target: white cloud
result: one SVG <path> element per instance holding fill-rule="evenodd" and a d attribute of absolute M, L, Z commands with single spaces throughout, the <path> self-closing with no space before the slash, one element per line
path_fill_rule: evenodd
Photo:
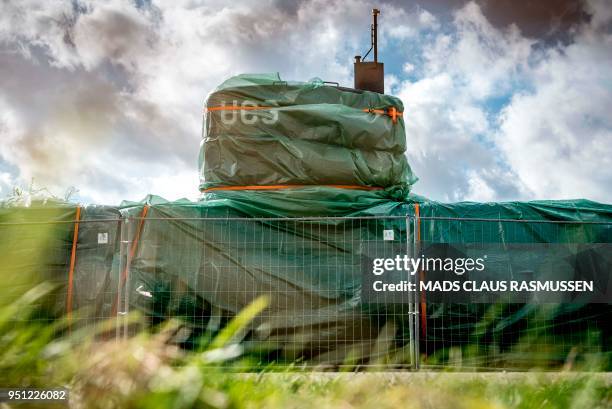
<path fill-rule="evenodd" d="M 0 195 L 5 196 L 10 193 L 12 188 L 14 184 L 13 178 L 11 174 L 7 172 L 0 172 Z"/>
<path fill-rule="evenodd" d="M 352 57 L 367 45 L 370 4 L 364 0 L 311 0 L 293 3 L 271 1 L 234 3 L 220 7 L 217 1 L 162 2 L 138 7 L 132 2 L 63 1 L 53 2 L 26 0 L 18 3 L 0 2 L 0 159 L 19 169 L 19 175 L 11 174 L 10 182 L 35 180 L 60 194 L 70 185 L 77 186 L 85 201 L 115 203 L 122 199 L 139 199 L 149 192 L 173 199 L 197 194 L 197 161 L 201 124 L 201 110 L 205 95 L 224 79 L 236 73 L 280 71 L 284 78 L 304 80 L 315 76 L 351 85 Z M 515 26 L 501 29 L 492 26 L 472 2 L 457 11 L 448 25 L 421 8 L 407 10 L 394 5 L 389 13 L 382 4 L 381 47 L 397 51 L 396 57 L 408 55 L 407 61 L 395 61 L 412 80 L 402 79 L 402 71 L 386 76 L 387 88 L 398 92 L 405 105 L 408 157 L 420 179 L 417 192 L 438 200 L 487 200 L 585 196 L 612 202 L 611 119 L 610 59 L 609 8 L 603 0 L 589 3 L 594 16 L 569 45 L 546 48 L 523 36 Z"/>
<path fill-rule="evenodd" d="M 397 89 L 397 88 L 401 83 L 400 84 L 400 79 L 395 75 L 391 74 L 387 74 L 384 78 L 385 92 L 387 94 L 393 94 Z"/>
<path fill-rule="evenodd" d="M 415 65 L 408 62 L 405 62 L 402 67 L 402 71 L 407 74 L 412 73 L 415 69 Z"/>
<path fill-rule="evenodd" d="M 526 67 L 534 42 L 521 36 L 517 28 L 513 26 L 503 30 L 494 27 L 487 21 L 480 8 L 473 1 L 457 11 L 453 23 L 454 32 L 450 34 L 443 33 L 437 36 L 432 47 L 424 50 L 425 65 L 424 70 L 430 75 L 441 73 L 447 73 L 452 76 L 459 91 L 463 91 L 464 95 L 473 100 L 481 100 L 508 92 L 522 70 Z"/>
<path fill-rule="evenodd" d="M 18 2 L 12 2 L 4 1 L 0 3 L 0 43 L 3 53 L 10 51 L 20 53 L 26 57 L 31 57 L 32 46 L 42 49 L 54 64 L 69 67 L 78 62 L 78 58 L 67 45 L 70 40 L 70 30 L 74 22 L 74 7 L 69 1 L 53 2 L 43 2 L 35 0 L 25 0 Z"/>
<path fill-rule="evenodd" d="M 451 30 L 440 31 L 423 45 L 422 56 L 424 60 L 420 78 L 412 82 L 406 80 L 402 85 L 399 95 L 405 103 L 405 114 L 408 143 L 408 157 L 421 181 L 415 187 L 416 191 L 426 196 L 441 200 L 490 200 L 522 196 L 523 186 L 514 174 L 500 163 L 499 154 L 490 136 L 495 131 L 495 122 L 486 109 L 488 100 L 509 91 L 528 59 L 532 41 L 521 37 L 514 28 L 500 30 L 489 25 L 476 4 L 470 3 L 455 14 Z M 491 175 L 503 175 L 503 180 L 495 180 Z"/>
<path fill-rule="evenodd" d="M 85 201 L 116 202 L 121 198 L 138 199 L 151 192 L 173 199 L 197 194 L 197 159 L 201 127 L 201 110 L 206 94 L 228 77 L 237 73 L 280 71 L 286 78 L 305 80 L 315 75 L 351 85 L 351 59 L 361 40 L 353 28 L 357 22 L 368 21 L 369 6 L 364 2 L 349 6 L 342 0 L 335 6 L 320 0 L 302 3 L 293 10 L 275 2 L 239 2 L 222 8 L 215 2 L 162 3 L 140 7 L 128 2 L 58 2 L 28 1 L 18 4 L 0 3 L 0 41 L 2 64 L 0 68 L 0 98 L 12 116 L 10 124 L 3 127 L 0 157 L 19 168 L 19 177 L 26 182 L 31 178 L 55 192 L 63 192 L 67 186 L 76 185 Z"/>
<path fill-rule="evenodd" d="M 415 188 L 418 193 L 441 200 L 485 200 L 563 198 L 586 197 L 602 201 L 612 201 L 612 158 L 612 119 L 608 113 L 612 102 L 612 73 L 605 68 L 612 64 L 612 37 L 605 28 L 604 13 L 596 10 L 597 18 L 583 27 L 570 45 L 551 48 L 534 47 L 534 40 L 523 37 L 516 27 L 497 29 L 488 22 L 476 4 L 469 3 L 456 12 L 451 29 L 438 32 L 421 52 L 425 61 L 419 80 L 403 82 L 399 96 L 405 101 L 409 159 L 421 179 Z M 500 112 L 491 107 L 501 103 L 507 105 Z M 594 8 L 605 6 L 592 4 Z"/>
<path fill-rule="evenodd" d="M 412 11 L 408 11 L 402 8 L 393 7 L 393 13 L 388 13 L 384 15 L 384 24 L 381 24 L 380 29 L 382 36 L 400 40 L 413 40 L 421 33 L 428 30 L 435 30 L 439 28 L 440 24 L 437 18 L 432 14 L 426 10 L 422 9 L 417 9 Z"/>
<path fill-rule="evenodd" d="M 100 4 L 92 8 L 91 12 L 78 17 L 72 31 L 72 40 L 80 58 L 79 62 L 87 69 L 95 68 L 105 60 L 109 59 L 115 64 L 121 65 L 128 70 L 138 72 L 140 61 L 146 56 L 152 57 L 155 52 L 155 46 L 157 42 L 157 35 L 154 24 L 155 20 L 150 14 L 139 10 L 133 7 L 122 7 L 120 3 L 109 2 Z"/>
<path fill-rule="evenodd" d="M 584 27 L 576 37 L 574 43 L 560 50 L 556 49 L 548 51 L 530 73 L 533 85 L 533 90 L 516 95 L 505 109 L 500 119 L 500 132 L 496 139 L 509 164 L 535 196 L 551 198 L 585 197 L 602 201 L 612 201 L 612 121 L 610 114 L 612 103 L 612 71 L 606 68 L 612 66 L 612 33 L 597 29 L 600 23 Z M 602 20 L 602 14 L 596 13 L 597 17 Z M 608 23 L 612 16 L 608 15 Z"/>

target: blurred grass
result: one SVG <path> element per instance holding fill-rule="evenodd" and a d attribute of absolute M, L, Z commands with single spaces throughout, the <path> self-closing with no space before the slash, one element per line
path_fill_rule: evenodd
<path fill-rule="evenodd" d="M 188 351 L 178 347 L 185 338 L 183 323 L 174 319 L 146 330 L 145 319 L 136 313 L 125 318 L 131 330 L 129 339 L 115 339 L 115 320 L 99 323 L 94 326 L 68 329 L 68 320 L 57 317 L 56 284 L 31 285 L 46 280 L 40 265 L 62 265 L 63 260 L 51 249 L 69 245 L 69 241 L 57 239 L 70 235 L 71 224 L 57 225 L 5 226 L 0 232 L 0 270 L 4 278 L 0 282 L 0 387 L 70 388 L 71 408 L 320 408 L 601 408 L 612 407 L 611 378 L 609 374 L 588 372 L 601 369 L 601 363 L 594 361 L 578 367 L 569 365 L 567 369 L 580 369 L 587 372 L 495 374 L 382 372 L 351 373 L 360 360 L 349 352 L 344 361 L 346 373 L 307 372 L 300 361 L 288 366 L 264 365 L 246 351 L 242 341 L 249 325 L 267 306 L 267 298 L 258 298 L 216 334 L 205 334 L 198 348 Z M 471 359 L 470 348 L 476 348 L 501 313 L 493 306 L 474 334 L 474 342 L 463 350 L 441 349 L 438 355 L 429 356 L 429 362 L 442 364 Z M 372 364 L 388 364 L 385 354 L 397 329 L 389 323 L 378 338 Z M 516 354 L 524 355 L 536 345 L 538 333 L 530 333 L 530 337 L 517 341 Z M 12 239 L 21 233 L 29 246 L 12 246 Z M 42 403 L 39 407 L 50 408 L 54 404 Z M 13 404 L 2 404 L 1 408 L 17 406 Z M 473 356 L 480 356 L 481 351 L 474 351 Z M 26 407 L 36 407 L 29 402 Z"/>
<path fill-rule="evenodd" d="M 181 322 L 168 321 L 154 331 L 141 331 L 125 340 L 105 339 L 99 336 L 113 329 L 114 322 L 101 323 L 95 329 L 67 331 L 65 319 L 52 322 L 32 319 L 39 301 L 53 290 L 49 285 L 39 285 L 22 295 L 17 302 L 0 307 L 0 385 L 4 387 L 69 387 L 71 395 L 70 407 L 80 408 L 348 408 L 612 408 L 611 376 L 604 373 L 515 373 L 511 374 L 429 373 L 328 373 L 300 371 L 294 367 L 275 368 L 253 373 L 237 373 L 236 368 L 247 368 L 252 364 L 247 357 L 241 358 L 242 350 L 240 341 L 246 327 L 268 304 L 265 298 L 258 298 L 213 338 L 196 351 L 186 351 L 177 347 L 175 339 L 180 332 Z M 142 318 L 135 314 L 127 319 L 137 322 Z M 52 407 L 47 402 L 39 407 Z"/>

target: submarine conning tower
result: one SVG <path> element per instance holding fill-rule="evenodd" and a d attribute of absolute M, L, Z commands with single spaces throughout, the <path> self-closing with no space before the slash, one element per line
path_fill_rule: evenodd
<path fill-rule="evenodd" d="M 379 9 L 372 9 L 373 23 L 371 27 L 371 46 L 363 58 L 357 55 L 355 63 L 355 87 L 350 88 L 316 78 L 306 82 L 284 81 L 278 73 L 264 74 L 243 74 L 227 79 L 208 96 L 204 110 L 203 140 L 200 149 L 200 192 L 207 193 L 226 191 L 297 191 L 313 191 L 313 197 L 321 197 L 320 189 L 342 195 L 349 191 L 375 191 L 401 187 L 405 192 L 417 180 L 406 159 L 406 138 L 403 117 L 403 104 L 399 98 L 384 94 L 384 65 L 378 61 L 377 34 Z M 372 52 L 374 61 L 364 61 Z"/>
<path fill-rule="evenodd" d="M 378 16 L 381 12 L 376 8 L 372 10 L 373 21 L 371 27 L 371 47 L 363 57 L 359 55 L 355 56 L 354 69 L 354 89 L 365 90 L 380 93 L 384 93 L 384 63 L 378 61 Z M 373 53 L 373 61 L 364 61 L 372 51 Z"/>

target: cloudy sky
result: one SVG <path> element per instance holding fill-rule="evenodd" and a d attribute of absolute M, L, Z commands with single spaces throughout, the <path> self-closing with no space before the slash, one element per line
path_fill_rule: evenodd
<path fill-rule="evenodd" d="M 225 78 L 238 73 L 278 71 L 284 79 L 305 80 L 316 77 L 352 86 L 352 57 L 368 50 L 371 2 L 358 0 L 248 1 L 134 1 L 0 1 L 0 198 L 16 185 L 27 186 L 30 180 L 61 195 L 70 185 L 79 189 L 78 201 L 115 204 L 124 199 L 136 200 L 151 192 L 172 199 L 197 196 L 197 165 L 203 101 L 208 93 Z M 612 6 L 607 0 L 486 1 L 438 0 L 426 2 L 410 1 L 380 1 L 380 58 L 386 63 L 386 90 L 404 101 L 409 160 L 420 180 L 414 191 L 439 201 L 584 198 L 612 203 Z"/>

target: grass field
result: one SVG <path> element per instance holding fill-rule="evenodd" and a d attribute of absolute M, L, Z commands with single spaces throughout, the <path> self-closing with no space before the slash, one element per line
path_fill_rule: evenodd
<path fill-rule="evenodd" d="M 246 373 L 237 371 L 252 364 L 248 359 L 240 357 L 240 346 L 235 341 L 236 335 L 266 304 L 258 300 L 240 314 L 214 338 L 198 351 L 185 351 L 173 345 L 172 338 L 177 335 L 178 324 L 171 321 L 154 333 L 142 331 L 127 339 L 118 341 L 113 337 L 105 337 L 105 333 L 114 332 L 113 323 L 104 323 L 95 329 L 67 331 L 67 320 L 48 322 L 29 319 L 35 311 L 34 306 L 49 289 L 43 285 L 32 289 L 19 300 L 0 308 L 0 385 L 4 387 L 67 387 L 70 391 L 70 407 L 81 408 L 378 408 L 612 408 L 612 377 L 609 373 L 587 372 L 508 373 L 417 372 L 374 372 L 340 373 L 304 371 L 294 367 L 270 368 Z M 20 407 L 12 403 L 4 403 L 2 407 Z M 45 403 L 38 406 L 48 408 L 55 405 Z"/>

